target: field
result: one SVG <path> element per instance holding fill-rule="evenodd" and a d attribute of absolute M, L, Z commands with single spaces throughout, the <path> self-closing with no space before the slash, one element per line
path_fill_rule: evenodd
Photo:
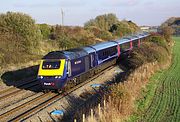
<path fill-rule="evenodd" d="M 147 108 L 143 113 L 143 115 L 141 112 L 141 117 L 137 117 L 139 118 L 139 121 L 148 122 L 179 122 L 180 120 L 180 37 L 176 37 L 172 38 L 175 40 L 175 45 L 173 49 L 173 55 L 172 66 L 167 70 L 160 72 L 155 75 L 153 79 L 155 84 L 156 89 L 154 89 L 154 94 L 152 97 L 151 102 L 147 103 L 149 104 L 144 106 L 146 108 Z M 152 86 L 151 84 L 150 88 Z"/>

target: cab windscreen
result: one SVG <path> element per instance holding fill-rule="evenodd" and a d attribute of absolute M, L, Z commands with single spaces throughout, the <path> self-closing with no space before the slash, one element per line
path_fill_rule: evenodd
<path fill-rule="evenodd" d="M 58 61 L 43 61 L 42 68 L 43 69 L 59 69 L 60 67 L 60 63 L 62 62 Z"/>

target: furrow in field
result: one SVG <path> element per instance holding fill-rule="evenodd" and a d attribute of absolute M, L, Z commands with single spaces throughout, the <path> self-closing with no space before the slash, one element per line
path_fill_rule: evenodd
<path fill-rule="evenodd" d="M 179 41 L 176 41 L 176 45 L 174 47 L 173 54 L 174 52 L 173 63 L 169 69 L 160 74 L 159 75 L 158 83 L 154 97 L 148 109 L 148 110 L 145 111 L 146 113 L 142 120 L 140 121 L 153 122 L 178 122 L 180 119 L 180 72 L 180 62 L 179 64 L 180 58 L 180 54 L 179 50 L 180 46 L 180 39 L 179 37 Z"/>

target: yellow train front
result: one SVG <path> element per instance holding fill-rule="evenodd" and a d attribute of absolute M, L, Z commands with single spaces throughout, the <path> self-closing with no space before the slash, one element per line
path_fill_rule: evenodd
<path fill-rule="evenodd" d="M 67 73 L 65 65 L 66 65 L 66 60 L 64 59 L 42 59 L 39 67 L 38 76 L 38 81 L 40 81 L 41 86 L 44 91 L 49 90 L 57 90 L 61 88 L 63 88 L 64 85 L 67 78 L 67 76 L 66 78 Z"/>

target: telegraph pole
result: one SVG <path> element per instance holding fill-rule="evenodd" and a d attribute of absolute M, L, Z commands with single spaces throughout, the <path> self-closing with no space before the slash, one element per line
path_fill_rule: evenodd
<path fill-rule="evenodd" d="M 61 9 L 61 15 L 62 19 L 61 17 L 62 21 L 61 19 L 62 23 L 61 22 L 62 25 L 61 26 L 63 35 L 64 35 L 64 12 L 62 8 Z M 65 38 L 64 36 L 63 36 L 62 35 L 63 42 Z M 63 44 L 63 48 L 66 49 L 66 46 L 65 48 Z"/>
<path fill-rule="evenodd" d="M 64 13 L 63 9 L 61 9 L 62 21 L 62 27 L 64 24 Z"/>

